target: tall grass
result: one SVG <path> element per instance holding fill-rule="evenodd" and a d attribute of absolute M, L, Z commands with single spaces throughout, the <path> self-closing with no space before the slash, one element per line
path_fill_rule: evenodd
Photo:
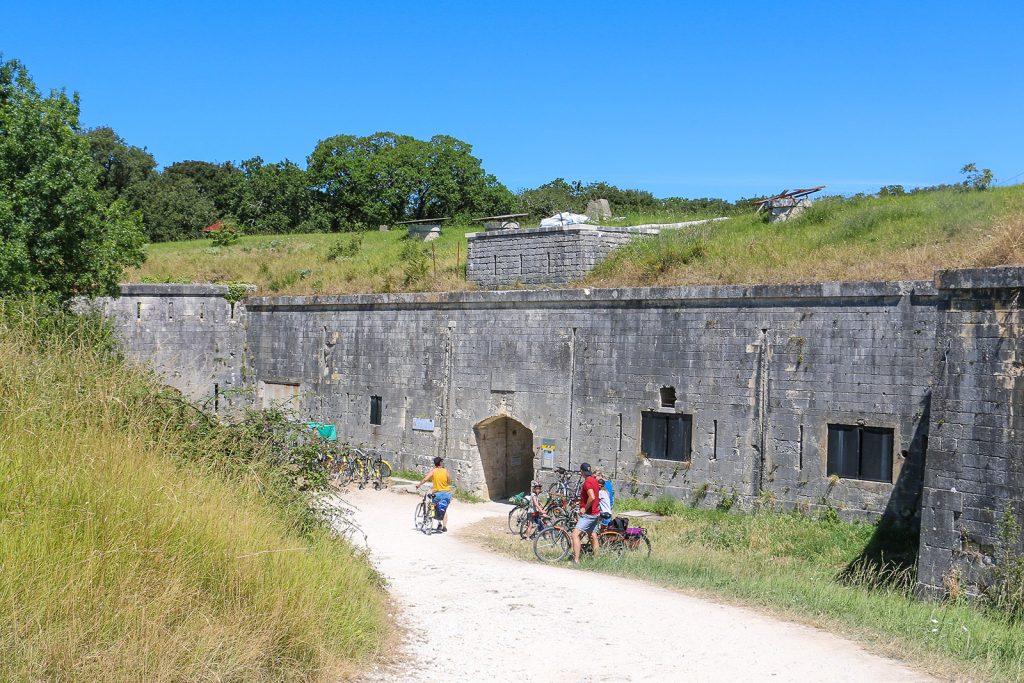
<path fill-rule="evenodd" d="M 709 283 L 766 283 L 862 280 L 930 279 L 939 268 L 999 265 L 1024 261 L 1024 185 L 976 192 L 949 190 L 894 197 L 826 198 L 818 201 L 797 220 L 770 225 L 751 211 L 736 213 L 727 221 L 664 231 L 659 237 L 637 239 L 602 262 L 582 284 L 589 286 L 656 286 Z M 218 247 L 204 240 L 149 245 L 147 263 L 127 275 L 132 280 L 180 282 L 242 281 L 257 284 L 263 293 L 296 294 L 462 290 L 474 287 L 465 280 L 466 233 L 483 229 L 479 226 L 448 225 L 435 243 L 423 243 L 405 238 L 405 231 L 244 237 L 231 246 Z M 634 214 L 608 225 L 686 221 L 712 216 L 668 211 L 650 215 Z"/>
<path fill-rule="evenodd" d="M 330 680 L 351 673 L 376 655 L 387 630 L 379 579 L 366 562 L 322 528 L 304 525 L 290 494 L 274 494 L 273 468 L 254 459 L 242 467 L 186 458 L 199 442 L 184 443 L 191 424 L 169 424 L 156 385 L 120 362 L 97 322 L 51 315 L 7 302 L 0 304 L 0 614 L 0 680 L 108 681 L 233 680 Z M 212 426 L 203 439 L 222 438 Z"/>
<path fill-rule="evenodd" d="M 658 286 L 711 283 L 765 283 L 863 280 L 932 279 L 935 270 L 943 268 L 999 265 L 1024 261 L 1024 187 L 1008 187 L 979 192 L 941 191 L 896 197 L 828 198 L 816 202 L 803 215 L 789 222 L 768 224 L 762 215 L 744 213 L 726 221 L 685 229 L 663 231 L 659 237 L 637 240 L 613 254 L 595 268 L 584 284 L 595 286 Z"/>

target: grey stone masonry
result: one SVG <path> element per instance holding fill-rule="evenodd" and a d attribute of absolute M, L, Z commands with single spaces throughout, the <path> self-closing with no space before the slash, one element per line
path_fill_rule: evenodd
<path fill-rule="evenodd" d="M 120 299 L 101 299 L 96 302 L 102 312 L 113 322 L 129 359 L 152 368 L 170 385 L 211 412 L 232 416 L 252 402 L 247 374 L 245 308 L 241 303 L 232 303 L 227 300 L 229 289 L 226 285 L 158 284 L 123 284 Z"/>
<path fill-rule="evenodd" d="M 622 289 L 581 289 L 254 298 L 231 305 L 224 286 L 124 285 L 122 298 L 96 302 L 112 320 L 131 358 L 148 364 L 191 398 L 229 414 L 245 405 L 281 405 L 297 418 L 335 423 L 341 439 L 384 446 L 397 468 L 424 470 L 435 455 L 445 456 L 457 486 L 497 498 L 511 495 L 532 477 L 550 480 L 555 467 L 589 462 L 611 474 L 620 494 L 643 496 L 669 495 L 702 506 L 733 500 L 739 510 L 759 505 L 813 511 L 834 507 L 845 519 L 887 519 L 921 529 L 919 580 L 924 592 L 938 596 L 954 581 L 976 595 L 1000 554 L 997 523 L 1009 505 L 1022 523 L 1024 492 L 1024 267 L 943 272 L 932 282 L 846 283 Z M 594 234 L 577 228 L 524 237 L 524 242 Z M 865 443 L 882 459 L 858 461 Z M 855 446 L 854 459 L 835 464 Z"/>
<path fill-rule="evenodd" d="M 942 596 L 954 582 L 971 594 L 981 592 L 1002 550 L 998 530 L 999 519 L 1011 508 L 1019 523 L 1024 523 L 1024 316 L 1021 306 L 1024 289 L 1024 267 L 939 272 L 935 284 L 950 296 L 938 316 L 935 353 L 936 381 L 933 392 L 927 466 L 925 471 L 919 568 L 919 584 L 927 594 Z M 1018 538 L 1010 551 L 1024 551 Z"/>
<path fill-rule="evenodd" d="M 467 278 L 482 287 L 491 288 L 519 284 L 563 284 L 581 279 L 612 251 L 637 237 L 658 235 L 656 229 L 603 227 L 588 225 L 570 225 L 560 227 L 498 230 L 467 234 Z"/>

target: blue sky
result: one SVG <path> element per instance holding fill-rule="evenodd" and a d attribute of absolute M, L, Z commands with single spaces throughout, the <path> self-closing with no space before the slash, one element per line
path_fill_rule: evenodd
<path fill-rule="evenodd" d="M 1006 182 L 1024 170 L 1024 2 L 695 3 L 645 2 L 301 2 L 61 3 L 4 1 L 0 6 L 0 52 L 25 62 L 40 88 L 66 87 L 81 94 L 83 126 L 110 125 L 130 143 L 147 147 L 162 165 L 185 159 L 237 161 L 253 156 L 302 162 L 321 138 L 388 130 L 425 138 L 441 132 L 470 142 L 486 168 L 513 190 L 561 178 L 647 189 L 659 196 L 722 196 L 730 199 L 825 183 L 831 192 L 875 191 L 882 184 L 924 185 L 958 180 L 958 168 L 973 160 Z"/>

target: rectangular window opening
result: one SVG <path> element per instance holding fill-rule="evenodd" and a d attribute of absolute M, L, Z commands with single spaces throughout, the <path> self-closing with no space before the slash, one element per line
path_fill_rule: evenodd
<path fill-rule="evenodd" d="M 892 483 L 892 462 L 894 429 L 857 425 L 828 424 L 827 476 L 835 475 L 844 478 Z"/>
<path fill-rule="evenodd" d="M 523 256 L 521 253 L 519 256 L 519 274 L 521 277 L 524 273 L 524 265 Z"/>
<path fill-rule="evenodd" d="M 641 432 L 641 452 L 651 459 L 690 462 L 692 449 L 692 414 L 666 413 L 651 411 L 642 411 Z"/>
<path fill-rule="evenodd" d="M 804 436 L 804 426 L 800 424 L 799 429 L 798 458 L 798 470 L 803 470 L 803 458 Z"/>
<path fill-rule="evenodd" d="M 378 426 L 382 424 L 382 396 L 370 396 L 370 425 L 378 425 Z"/>
<path fill-rule="evenodd" d="M 167 315 L 169 321 L 173 320 L 174 310 L 173 305 L 173 301 L 169 301 L 167 305 Z"/>
<path fill-rule="evenodd" d="M 550 275 L 551 273 L 551 255 L 550 253 L 546 253 L 547 267 L 547 274 Z"/>
<path fill-rule="evenodd" d="M 717 460 L 717 419 L 713 421 L 713 446 L 712 451 L 711 460 Z"/>
<path fill-rule="evenodd" d="M 201 320 L 204 319 L 205 315 L 205 303 L 201 303 L 200 306 L 199 313 L 199 317 Z"/>
<path fill-rule="evenodd" d="M 141 320 L 142 306 L 141 302 L 137 302 L 136 306 L 136 310 L 137 320 Z"/>
<path fill-rule="evenodd" d="M 495 275 L 497 275 L 498 271 L 497 255 L 493 255 L 493 270 Z"/>
<path fill-rule="evenodd" d="M 623 417 L 622 413 L 618 413 L 618 451 L 621 452 L 622 451 L 623 437 Z"/>
<path fill-rule="evenodd" d="M 234 320 L 235 316 L 235 303 L 231 301 L 230 306 L 230 319 Z"/>
<path fill-rule="evenodd" d="M 215 383 L 214 388 L 214 411 L 216 414 L 219 410 L 219 384 Z"/>
<path fill-rule="evenodd" d="M 661 406 L 671 408 L 675 407 L 676 399 L 676 389 L 672 386 L 665 386 L 660 389 L 660 396 Z"/>

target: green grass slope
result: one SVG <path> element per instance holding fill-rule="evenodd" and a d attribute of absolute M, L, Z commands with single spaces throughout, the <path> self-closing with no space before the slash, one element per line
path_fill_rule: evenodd
<path fill-rule="evenodd" d="M 817 201 L 800 219 L 771 225 L 752 212 L 742 213 L 725 221 L 689 228 L 664 230 L 658 238 L 636 240 L 604 261 L 579 285 L 603 287 L 727 283 L 776 283 L 848 280 L 928 279 L 940 268 L 984 266 L 1024 262 L 1024 185 L 980 191 L 945 190 L 894 197 L 828 198 Z M 477 226 L 447 226 L 440 240 L 426 244 L 405 238 L 404 231 L 242 237 L 236 244 L 218 248 L 209 239 L 149 245 L 147 263 L 127 275 L 130 281 L 173 282 L 242 281 L 257 284 L 262 293 L 296 294 L 458 290 L 474 288 L 465 279 L 466 233 L 482 229 Z M 632 225 L 653 221 L 670 222 L 702 218 L 694 215 L 635 215 L 614 223 Z"/>
<path fill-rule="evenodd" d="M 0 614 L 0 680 L 97 681 L 235 680 L 240 681 L 331 680 L 353 672 L 375 657 L 387 632 L 383 594 L 374 571 L 346 545 L 317 527 L 301 531 L 301 516 L 266 494 L 275 474 L 255 461 L 236 468 L 185 461 L 187 446 L 182 437 L 193 425 L 168 423 L 152 383 L 104 352 L 94 323 L 53 323 L 0 301 Z"/>

